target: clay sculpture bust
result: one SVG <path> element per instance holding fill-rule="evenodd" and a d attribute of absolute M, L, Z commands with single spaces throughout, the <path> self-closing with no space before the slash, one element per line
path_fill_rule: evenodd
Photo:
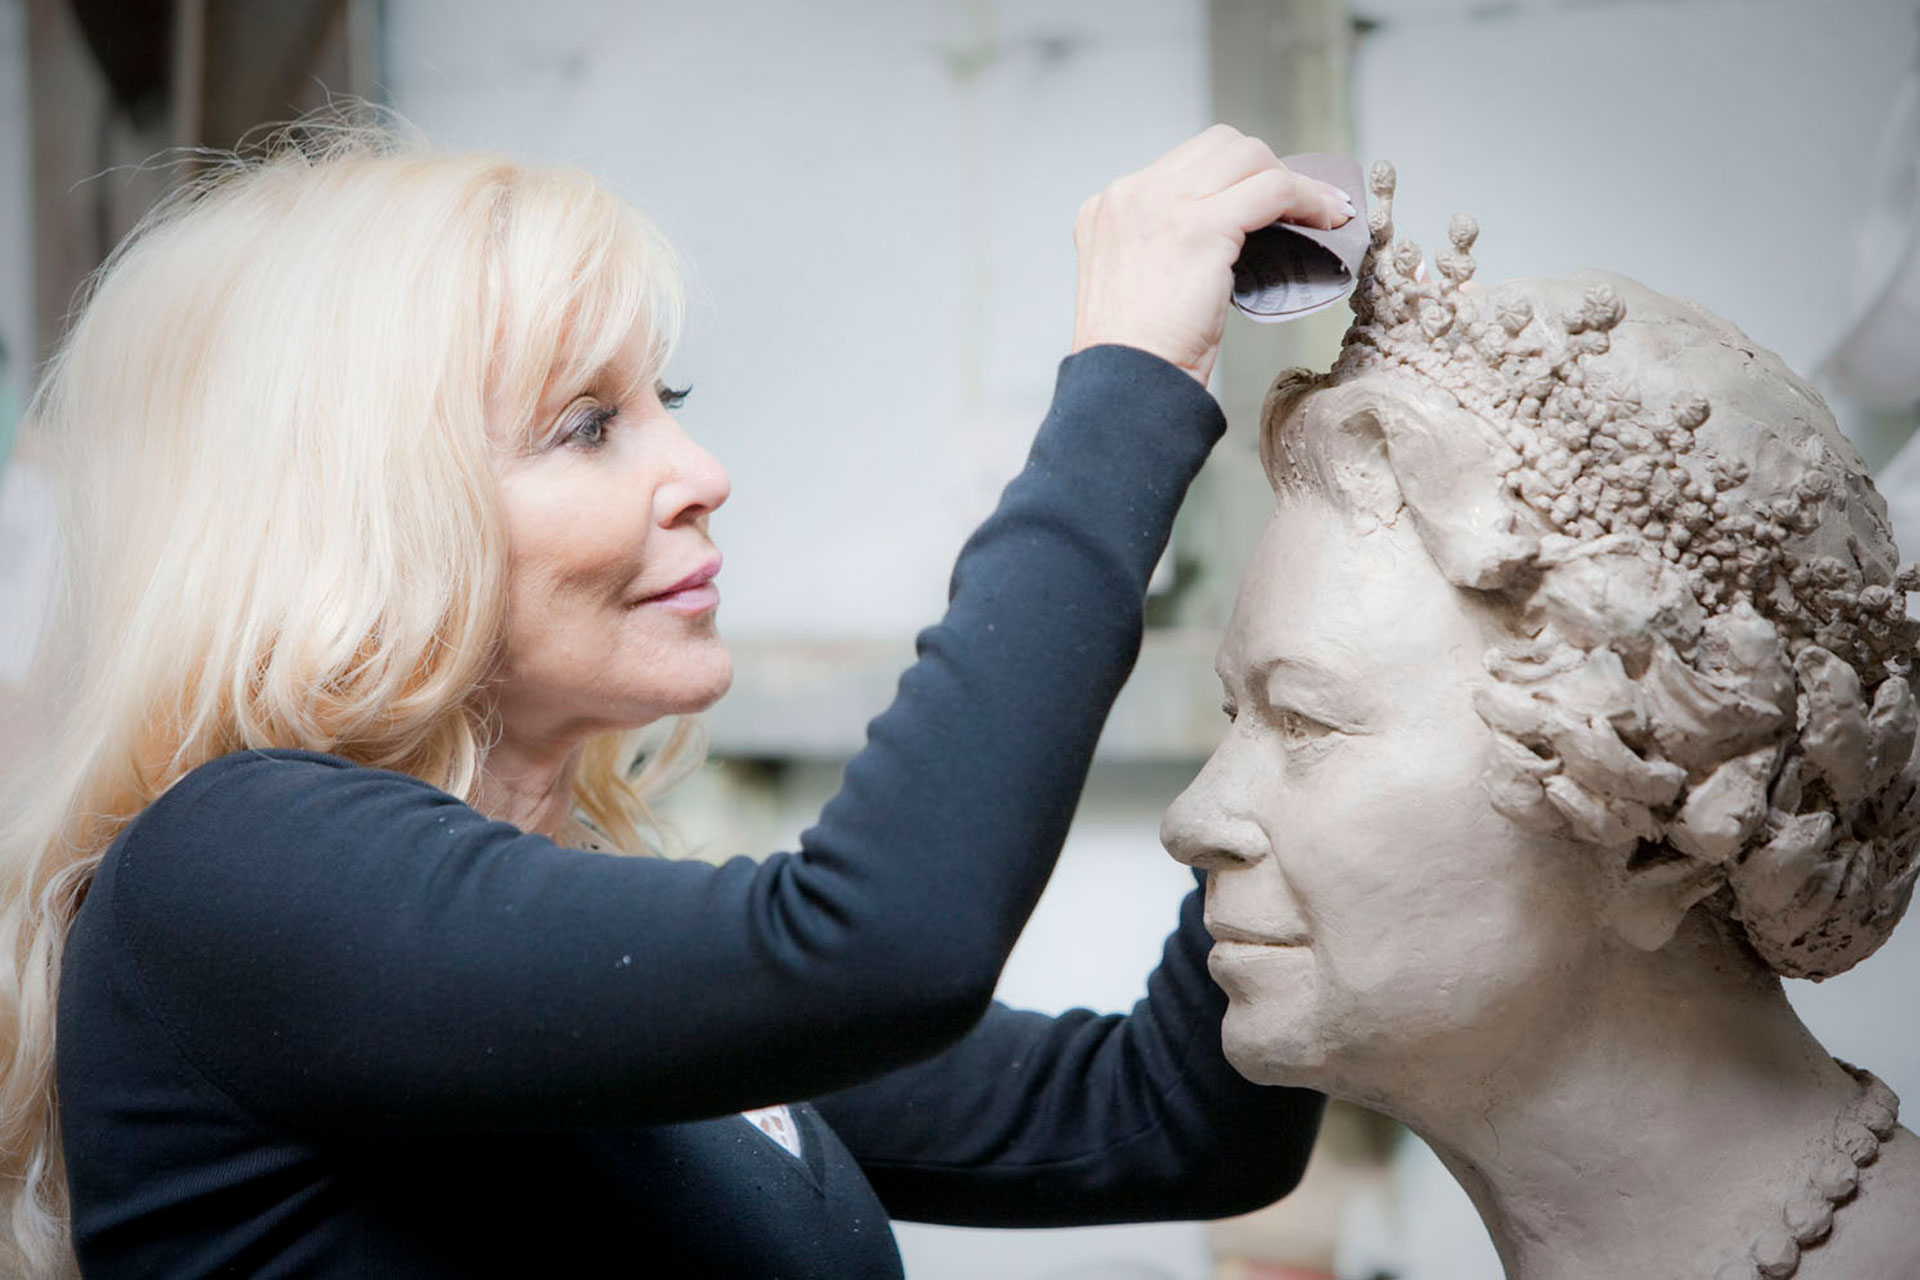
<path fill-rule="evenodd" d="M 1331 372 L 1283 374 L 1267 400 L 1261 453 L 1279 503 L 1251 563 L 1219 659 L 1232 724 L 1215 756 L 1168 813 L 1162 834 L 1175 857 L 1207 868 L 1213 972 L 1230 999 L 1223 1032 L 1230 1059 L 1255 1081 L 1315 1087 L 1397 1116 L 1428 1140 L 1471 1194 L 1512 1277 L 1920 1276 L 1920 1150 L 1885 1084 L 1828 1056 L 1786 1003 L 1779 977 L 1829 978 L 1873 952 L 1902 916 L 1915 885 L 1920 803 L 1912 668 L 1920 632 L 1903 607 L 1920 574 L 1898 564 L 1883 505 L 1819 397 L 1736 329 L 1700 309 L 1603 273 L 1469 290 L 1474 222 L 1457 217 L 1429 282 L 1417 246 L 1392 240 L 1392 171 L 1382 165 L 1353 327 Z"/>

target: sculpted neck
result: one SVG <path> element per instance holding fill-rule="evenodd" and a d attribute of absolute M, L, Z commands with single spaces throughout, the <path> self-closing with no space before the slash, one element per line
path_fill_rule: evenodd
<path fill-rule="evenodd" d="M 1808 1144 L 1825 1132 L 1858 1091 L 1798 1020 L 1775 978 L 1727 946 L 1709 924 L 1692 922 L 1657 956 L 1622 948 L 1583 991 L 1571 992 L 1562 1017 L 1527 1040 L 1530 1051 L 1482 1062 L 1465 1055 L 1430 1077 L 1420 1094 L 1376 1101 L 1426 1139 L 1470 1194 L 1514 1280 L 1589 1280 L 1626 1275 L 1711 1275 L 1722 1259 L 1740 1254 L 1805 1180 Z"/>

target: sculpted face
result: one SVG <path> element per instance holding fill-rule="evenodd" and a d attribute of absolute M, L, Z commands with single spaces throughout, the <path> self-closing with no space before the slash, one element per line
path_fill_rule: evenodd
<path fill-rule="evenodd" d="M 1920 1197 L 1920 1156 L 1885 1086 L 1834 1061 L 1796 1017 L 1776 976 L 1833 977 L 1872 953 L 1909 906 L 1920 845 L 1920 715 L 1913 692 L 1920 624 L 1905 614 L 1920 568 L 1900 565 L 1882 501 L 1818 395 L 1742 332 L 1700 308 L 1603 272 L 1468 291 L 1476 224 L 1456 215 L 1433 279 L 1422 279 L 1419 247 L 1393 234 L 1391 167 L 1375 167 L 1371 238 L 1342 352 L 1328 373 L 1283 372 L 1263 407 L 1262 463 L 1281 503 L 1253 557 L 1219 659 L 1232 725 L 1201 775 L 1167 812 L 1162 837 L 1178 859 L 1206 868 L 1212 974 L 1227 996 L 1223 1049 L 1254 1082 L 1314 1087 L 1398 1117 L 1432 1146 L 1480 1209 L 1508 1277 L 1920 1275 L 1911 1222 Z"/>
<path fill-rule="evenodd" d="M 510 546 L 506 643 L 494 690 L 505 734 L 528 742 L 561 741 L 587 732 L 633 727 L 707 707 L 726 690 L 732 665 L 715 627 L 720 556 L 708 533 L 708 517 L 728 497 L 728 477 L 717 461 L 684 433 L 644 374 L 646 344 L 640 336 L 585 394 L 543 403 L 529 440 L 515 441 L 500 464 L 500 487 Z"/>
<path fill-rule="evenodd" d="M 1228 1058 L 1258 1082 L 1309 1085 L 1360 1099 L 1377 1098 L 1425 1055 L 1497 1055 L 1511 1042 L 1550 1034 L 1599 938 L 1594 922 L 1598 875 L 1586 851 L 1520 829 L 1489 807 L 1484 778 L 1491 735 L 1470 704 L 1493 633 L 1462 593 L 1443 580 L 1406 517 L 1363 533 L 1319 500 L 1283 498 L 1254 553 L 1218 660 L 1231 724 L 1218 750 L 1165 816 L 1162 838 L 1176 859 L 1209 869 L 1206 920 L 1215 941 L 1209 967 L 1230 1001 L 1223 1032 Z"/>

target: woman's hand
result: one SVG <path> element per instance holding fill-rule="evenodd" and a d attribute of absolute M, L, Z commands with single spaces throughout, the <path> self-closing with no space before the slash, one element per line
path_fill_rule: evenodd
<path fill-rule="evenodd" d="M 1232 268 L 1248 232 L 1284 220 L 1325 229 L 1343 224 L 1356 211 L 1340 189 L 1288 170 L 1265 143 L 1218 123 L 1170 151 L 1147 168 L 1117 180 L 1082 205 L 1073 230 L 1079 259 L 1073 351 L 1108 342 L 1140 348 L 1174 363 L 1205 384 L 1217 353 L 1232 287 Z"/>

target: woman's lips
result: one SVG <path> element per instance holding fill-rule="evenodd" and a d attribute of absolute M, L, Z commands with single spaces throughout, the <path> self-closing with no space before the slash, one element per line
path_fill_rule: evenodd
<path fill-rule="evenodd" d="M 717 586 L 707 583 L 698 586 L 664 594 L 650 599 L 643 603 L 660 606 L 672 612 L 693 615 L 715 608 L 721 599 Z"/>
<path fill-rule="evenodd" d="M 644 598 L 637 603 L 642 606 L 658 606 L 672 612 L 689 615 L 695 615 L 715 608 L 721 599 L 715 580 L 721 566 L 721 560 L 717 557 L 664 590 Z"/>

